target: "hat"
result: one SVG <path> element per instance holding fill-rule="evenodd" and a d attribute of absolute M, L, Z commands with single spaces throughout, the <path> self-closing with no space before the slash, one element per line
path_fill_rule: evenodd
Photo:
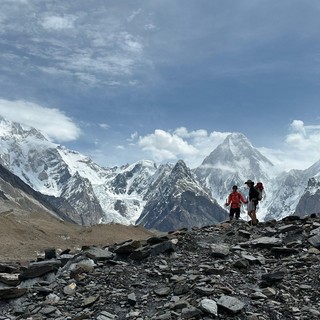
<path fill-rule="evenodd" d="M 246 181 L 245 184 L 254 184 L 254 182 L 253 181 L 249 179 L 249 180 Z"/>
<path fill-rule="evenodd" d="M 238 188 L 235 184 L 232 188 L 233 189 L 237 189 Z"/>

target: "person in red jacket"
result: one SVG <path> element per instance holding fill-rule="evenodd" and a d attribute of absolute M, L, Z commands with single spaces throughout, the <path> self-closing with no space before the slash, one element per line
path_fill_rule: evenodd
<path fill-rule="evenodd" d="M 230 221 L 233 220 L 234 214 L 237 221 L 240 217 L 240 212 L 241 204 L 243 203 L 247 203 L 247 200 L 243 197 L 241 193 L 237 191 L 238 188 L 235 184 L 232 188 L 233 190 L 231 194 L 229 196 L 227 201 L 225 205 L 228 206 L 230 205 L 230 209 L 229 213 Z"/>

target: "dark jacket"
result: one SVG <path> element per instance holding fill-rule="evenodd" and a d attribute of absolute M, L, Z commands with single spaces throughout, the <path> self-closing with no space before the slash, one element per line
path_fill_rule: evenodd
<path fill-rule="evenodd" d="M 258 203 L 258 199 L 259 193 L 253 185 L 251 188 L 250 186 L 249 193 L 249 198 L 250 202 L 252 199 L 256 204 Z"/>

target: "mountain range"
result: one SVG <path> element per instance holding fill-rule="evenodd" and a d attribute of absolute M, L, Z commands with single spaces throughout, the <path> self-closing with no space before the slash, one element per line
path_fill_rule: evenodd
<path fill-rule="evenodd" d="M 303 215 L 319 211 L 320 161 L 305 170 L 293 170 L 276 175 L 273 163 L 260 153 L 242 133 L 232 133 L 205 158 L 200 166 L 191 171 L 181 159 L 175 164 L 160 164 L 147 160 L 112 168 L 101 167 L 85 155 L 52 142 L 38 130 L 0 118 L 0 164 L 39 194 L 59 217 L 84 225 L 114 222 L 125 224 L 140 224 L 150 229 L 154 228 L 163 231 L 186 227 L 202 226 L 224 220 L 228 214 L 224 204 L 233 184 L 238 185 L 241 192 L 246 196 L 247 192 L 244 183 L 247 179 L 263 182 L 265 187 L 265 198 L 260 202 L 259 218 L 276 219 L 292 214 Z M 5 190 L 1 190 L 5 196 Z"/>

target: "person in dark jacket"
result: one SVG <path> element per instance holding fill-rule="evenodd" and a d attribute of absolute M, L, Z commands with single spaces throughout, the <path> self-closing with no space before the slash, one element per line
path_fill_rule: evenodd
<path fill-rule="evenodd" d="M 254 184 L 255 183 L 251 180 L 248 180 L 244 183 L 248 186 L 249 190 L 248 212 L 249 217 L 250 216 L 252 225 L 256 225 L 258 221 L 256 217 L 256 211 L 257 209 L 259 192 L 255 189 Z"/>

